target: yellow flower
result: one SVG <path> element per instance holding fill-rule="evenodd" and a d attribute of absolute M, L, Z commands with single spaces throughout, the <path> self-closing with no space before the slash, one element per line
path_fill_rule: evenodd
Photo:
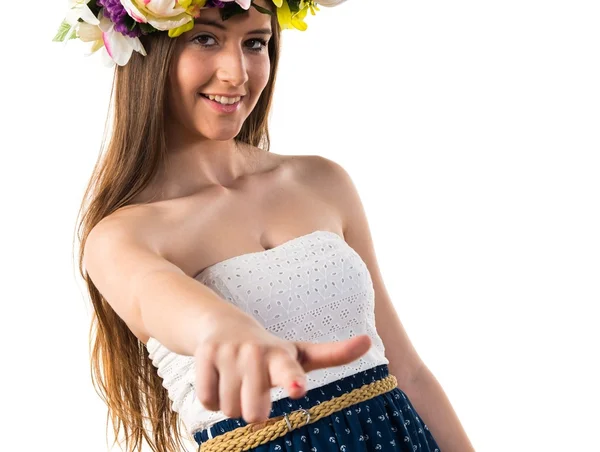
<path fill-rule="evenodd" d="M 179 0 L 179 5 L 186 9 L 186 13 L 196 18 L 199 17 L 201 8 L 205 6 L 207 0 Z"/>
<path fill-rule="evenodd" d="M 292 13 L 287 0 L 272 0 L 277 7 L 277 14 L 280 26 L 284 29 L 296 28 L 301 31 L 305 31 L 307 29 L 307 25 L 304 21 L 308 11 L 310 9 L 312 14 L 315 15 L 315 9 L 318 10 L 313 0 L 302 1 L 300 5 L 300 9 L 297 13 Z"/>
<path fill-rule="evenodd" d="M 187 14 L 193 18 L 198 18 L 200 15 L 200 11 L 205 5 L 207 0 L 179 0 L 179 5 L 185 9 Z M 193 29 L 194 25 L 194 21 L 192 20 L 178 27 L 170 29 L 168 32 L 169 37 L 173 38 L 177 37 L 182 34 Z"/>
<path fill-rule="evenodd" d="M 193 29 L 194 25 L 194 21 L 192 20 L 180 26 L 172 29 L 168 30 L 168 36 L 172 38 L 178 37 L 180 35 L 188 31 Z"/>
<path fill-rule="evenodd" d="M 137 22 L 144 23 L 148 23 L 158 30 L 168 31 L 169 37 L 176 37 L 183 33 L 192 29 L 194 25 L 194 18 L 199 17 L 201 8 L 205 6 L 207 0 L 120 0 L 123 6 L 129 15 Z"/>
<path fill-rule="evenodd" d="M 320 11 L 317 5 L 314 0 L 308 0 L 307 3 L 312 15 L 316 15 L 316 12 L 314 11 Z"/>

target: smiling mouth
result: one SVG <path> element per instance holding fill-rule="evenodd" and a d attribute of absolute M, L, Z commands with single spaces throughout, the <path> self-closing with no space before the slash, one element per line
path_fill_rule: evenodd
<path fill-rule="evenodd" d="M 233 114 L 241 109 L 241 101 L 244 96 L 240 96 L 232 98 L 223 98 L 219 96 L 206 95 L 200 92 L 200 96 L 204 98 L 207 102 L 210 108 L 219 113 L 224 114 Z M 232 99 L 234 103 L 229 103 Z"/>
<path fill-rule="evenodd" d="M 216 102 L 222 105 L 232 105 L 240 102 L 241 100 L 244 96 L 229 97 L 221 96 L 209 95 L 202 93 L 200 93 L 201 96 L 214 102 Z"/>

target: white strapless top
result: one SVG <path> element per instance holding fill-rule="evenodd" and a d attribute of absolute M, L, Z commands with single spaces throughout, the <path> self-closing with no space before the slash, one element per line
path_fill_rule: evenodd
<path fill-rule="evenodd" d="M 284 339 L 317 343 L 344 340 L 357 335 L 368 334 L 372 342 L 370 350 L 360 358 L 346 365 L 311 371 L 306 374 L 307 390 L 322 386 L 341 378 L 389 362 L 384 353 L 384 345 L 375 328 L 374 301 L 374 289 L 368 268 L 357 252 L 336 232 L 319 230 L 290 240 L 272 249 L 238 255 L 208 267 L 194 278 L 209 287 L 229 302 L 253 316 L 270 332 Z M 168 392 L 172 409 L 178 413 L 190 435 L 228 417 L 220 411 L 207 411 L 195 395 L 195 358 L 173 353 L 155 339 L 150 337 L 147 344 L 149 355 Z M 271 401 L 288 397 L 287 389 L 275 386 L 271 391 Z"/>

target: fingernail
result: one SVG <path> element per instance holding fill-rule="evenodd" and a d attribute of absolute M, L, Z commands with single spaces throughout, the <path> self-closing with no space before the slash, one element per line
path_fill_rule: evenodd
<path fill-rule="evenodd" d="M 298 389 L 302 389 L 302 384 L 296 381 L 293 381 L 292 383 L 292 387 Z"/>

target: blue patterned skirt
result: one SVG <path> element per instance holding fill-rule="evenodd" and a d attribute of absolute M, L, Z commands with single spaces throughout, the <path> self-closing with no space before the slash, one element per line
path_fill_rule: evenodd
<path fill-rule="evenodd" d="M 347 452 L 394 451 L 403 451 L 439 452 L 440 449 L 428 428 L 419 416 L 406 394 L 399 387 L 393 390 L 335 412 L 308 425 L 300 427 L 283 436 L 250 450 L 257 452 L 273 452 L 277 451 L 294 452 L 326 452 L 343 451 Z M 301 399 L 284 398 L 273 402 L 270 417 L 276 417 L 302 408 L 307 409 L 322 402 L 349 392 L 364 385 L 386 377 L 388 373 L 388 366 L 384 364 L 308 391 Z M 247 424 L 242 417 L 222 420 L 207 429 L 196 432 L 193 437 L 199 445 L 212 438 Z"/>

